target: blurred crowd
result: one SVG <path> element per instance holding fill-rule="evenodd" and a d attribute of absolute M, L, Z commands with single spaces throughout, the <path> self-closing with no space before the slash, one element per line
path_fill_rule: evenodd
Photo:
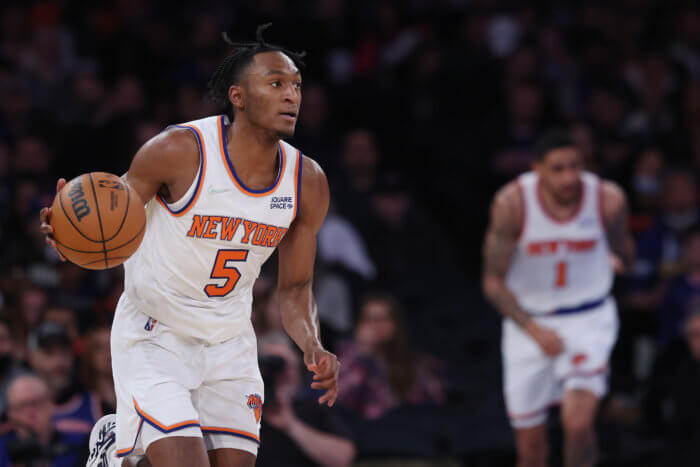
<path fill-rule="evenodd" d="M 109 327 L 122 287 L 122 269 L 92 272 L 59 261 L 38 232 L 38 209 L 51 204 L 57 179 L 97 170 L 123 174 L 138 147 L 166 126 L 221 112 L 205 96 L 208 77 L 227 50 L 220 32 L 240 40 L 252 39 L 257 24 L 272 21 L 267 41 L 307 52 L 300 120 L 292 142 L 326 169 L 332 192 L 332 207 L 319 236 L 315 290 L 326 344 L 342 362 L 340 407 L 319 411 L 298 357 L 281 334 L 275 291 L 275 259 L 270 260 L 254 290 L 254 324 L 261 341 L 261 366 L 268 387 L 260 459 L 262 465 L 381 465 L 395 459 L 420 465 L 512 466 L 513 446 L 501 395 L 498 317 L 479 293 L 480 254 L 489 201 L 497 186 L 529 168 L 535 138 L 548 126 L 569 127 L 589 169 L 622 185 L 628 194 L 638 257 L 634 268 L 615 282 L 622 326 L 612 363 L 612 387 L 600 413 L 601 466 L 698 465 L 700 426 L 700 216 L 696 178 L 700 164 L 700 10 L 694 3 L 640 0 L 565 2 L 523 2 L 488 0 L 278 0 L 202 1 L 186 5 L 158 0 L 8 0 L 0 3 L 0 444 L 0 465 L 38 453 L 60 466 L 82 462 L 91 423 L 115 407 L 109 353 Z"/>

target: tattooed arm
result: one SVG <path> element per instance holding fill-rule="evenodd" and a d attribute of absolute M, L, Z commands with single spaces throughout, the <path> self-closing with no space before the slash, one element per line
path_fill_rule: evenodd
<path fill-rule="evenodd" d="M 482 280 L 483 292 L 487 299 L 498 311 L 503 317 L 511 319 L 527 332 L 538 344 L 547 355 L 554 356 L 560 353 L 563 349 L 563 343 L 555 332 L 536 323 L 526 311 L 519 305 L 515 296 L 508 288 L 505 283 L 505 277 L 509 268 L 513 254 L 517 245 L 521 222 L 524 215 L 521 205 L 520 193 L 516 183 L 512 181 L 497 193 L 491 205 L 491 217 L 483 247 L 484 265 Z"/>
<path fill-rule="evenodd" d="M 494 198 L 491 207 L 491 216 L 483 247 L 483 270 L 482 285 L 484 294 L 491 304 L 505 317 L 513 319 L 519 326 L 524 327 L 530 319 L 530 315 L 522 309 L 511 292 L 506 286 L 504 281 L 514 252 L 517 245 L 521 221 L 523 214 L 520 204 L 520 195 L 516 184 L 511 183 L 499 191 Z"/>

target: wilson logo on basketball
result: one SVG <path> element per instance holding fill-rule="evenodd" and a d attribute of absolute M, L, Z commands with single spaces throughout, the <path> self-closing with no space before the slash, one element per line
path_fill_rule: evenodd
<path fill-rule="evenodd" d="M 257 394 L 248 395 L 247 406 L 252 409 L 253 409 L 257 424 L 259 423 L 261 418 L 262 409 L 262 405 L 263 405 L 261 396 Z"/>
<path fill-rule="evenodd" d="M 125 189 L 123 185 L 119 182 L 113 180 L 103 179 L 102 180 L 98 180 L 98 186 L 102 188 L 106 188 L 119 190 L 123 190 Z"/>
<path fill-rule="evenodd" d="M 85 197 L 84 191 L 81 183 L 74 183 L 69 192 L 68 191 L 68 196 L 71 201 L 71 206 L 76 217 L 80 223 L 81 219 L 90 213 L 90 208 Z"/>

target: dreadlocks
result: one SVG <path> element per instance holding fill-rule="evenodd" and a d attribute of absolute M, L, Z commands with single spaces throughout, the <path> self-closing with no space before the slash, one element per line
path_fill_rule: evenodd
<path fill-rule="evenodd" d="M 207 84 L 209 98 L 226 110 L 230 118 L 234 117 L 233 108 L 228 96 L 230 86 L 239 82 L 241 73 L 252 61 L 256 54 L 272 51 L 280 52 L 286 55 L 300 68 L 304 66 L 303 58 L 306 56 L 306 52 L 293 52 L 282 47 L 268 43 L 263 39 L 263 34 L 272 24 L 267 23 L 256 27 L 256 42 L 235 42 L 230 39 L 227 33 L 222 33 L 223 40 L 233 47 L 232 51 L 217 67 Z"/>

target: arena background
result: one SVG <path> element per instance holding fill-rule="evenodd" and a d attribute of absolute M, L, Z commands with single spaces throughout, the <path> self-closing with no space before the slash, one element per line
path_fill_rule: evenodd
<path fill-rule="evenodd" d="M 30 368 L 31 339 L 43 321 L 60 321 L 67 327 L 75 360 L 72 391 L 100 391 L 81 368 L 90 357 L 86 348 L 89 331 L 109 323 L 122 286 L 122 270 L 90 272 L 59 262 L 38 231 L 38 209 L 51 203 L 57 179 L 97 170 L 123 174 L 138 147 L 168 125 L 220 112 L 205 96 L 208 77 L 228 49 L 220 35 L 225 29 L 233 39 L 251 40 L 259 23 L 272 22 L 267 41 L 307 52 L 301 116 L 292 143 L 320 163 L 328 175 L 332 193 L 332 210 L 320 236 L 315 285 L 328 346 L 337 351 L 352 335 L 363 295 L 373 290 L 393 295 L 401 304 L 411 349 L 432 362 L 435 397 L 383 407 L 379 416 L 364 417 L 349 404 L 336 410 L 351 429 L 359 464 L 434 465 L 513 466 L 513 445 L 500 390 L 499 317 L 485 302 L 480 291 L 481 244 L 491 198 L 497 187 L 529 167 L 534 140 L 546 127 L 569 127 L 589 169 L 624 186 L 631 205 L 630 225 L 638 245 L 635 268 L 615 283 L 623 329 L 612 360 L 612 386 L 599 415 L 600 466 L 698 465 L 700 366 L 686 345 L 682 322 L 700 306 L 700 251 L 695 221 L 698 217 L 695 176 L 700 163 L 700 10 L 691 2 L 641 0 L 560 2 L 437 0 L 284 0 L 180 2 L 125 0 L 99 2 L 60 0 L 3 1 L 0 5 L 0 310 L 11 334 L 14 365 Z M 256 289 L 256 326 L 261 334 L 276 331 L 272 263 Z M 560 428 L 552 416 L 552 465 L 559 465 Z M 3 366 L 3 398 L 10 367 Z M 670 454 L 683 460 L 669 464 Z"/>

